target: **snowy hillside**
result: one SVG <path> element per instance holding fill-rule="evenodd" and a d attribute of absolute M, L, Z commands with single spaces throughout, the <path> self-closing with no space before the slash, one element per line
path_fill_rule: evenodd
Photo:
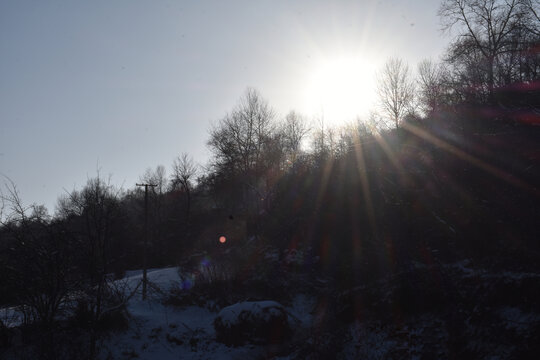
<path fill-rule="evenodd" d="M 104 340 L 101 346 L 101 358 L 106 359 L 189 359 L 249 359 L 264 356 L 269 351 L 276 351 L 251 344 L 234 347 L 229 347 L 216 341 L 216 335 L 212 324 L 218 313 L 199 306 L 190 306 L 183 308 L 162 304 L 166 295 L 173 288 L 178 286 L 180 280 L 177 268 L 152 269 L 148 273 L 148 278 L 151 284 L 148 301 L 143 301 L 140 295 L 134 296 L 129 302 L 127 308 L 129 315 L 129 329 L 124 332 L 113 333 Z M 309 326 L 312 318 L 310 314 L 313 305 L 305 296 L 298 296 L 292 305 L 286 309 L 292 315 L 291 320 L 292 325 L 296 327 Z M 127 283 L 129 289 L 135 289 L 142 279 L 141 271 L 127 273 L 125 279 L 118 281 Z"/>
<path fill-rule="evenodd" d="M 472 267 L 468 261 L 436 267 L 418 263 L 414 269 L 368 284 L 340 292 L 323 279 L 316 279 L 307 289 L 297 285 L 291 288 L 288 299 L 278 296 L 255 302 L 249 299 L 231 304 L 229 300 L 212 299 L 196 289 L 203 285 L 192 283 L 190 288 L 182 288 L 185 284 L 176 267 L 148 270 L 148 299 L 143 301 L 141 291 L 142 271 L 128 271 L 123 279 L 112 281 L 111 287 L 122 290 L 129 298 L 122 313 L 127 315 L 126 327 L 110 327 L 99 335 L 97 359 L 108 359 L 322 359 L 326 358 L 367 359 L 456 358 L 496 358 L 507 359 L 527 357 L 537 351 L 540 319 L 536 301 L 540 288 L 539 275 L 526 272 L 496 272 Z M 0 349 L 0 355 L 6 359 L 33 359 L 32 347 L 28 345 L 19 307 L 2 308 L 3 324 L 9 326 L 2 331 L 3 342 L 8 334 L 11 347 Z M 78 340 L 84 347 L 89 335 L 69 323 L 70 315 L 65 313 L 65 324 L 58 327 L 57 338 L 64 342 L 64 358 L 71 358 L 69 351 L 81 357 L 81 350 L 68 350 Z M 257 340 L 262 324 L 271 317 L 287 320 L 286 330 L 276 343 Z M 202 297 L 196 301 L 186 295 Z M 217 292 L 223 298 L 229 294 Z M 216 330 L 225 331 L 220 336 Z"/>

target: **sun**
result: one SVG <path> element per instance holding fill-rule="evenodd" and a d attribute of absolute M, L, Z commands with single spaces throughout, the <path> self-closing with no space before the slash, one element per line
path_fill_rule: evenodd
<path fill-rule="evenodd" d="M 339 125 L 352 120 L 359 116 L 361 117 L 367 114 L 376 98 L 374 77 L 375 69 L 371 63 L 360 57 L 338 57 L 331 59 L 326 59 L 317 64 L 311 72 L 305 93 L 307 112 L 316 117 L 323 116 L 326 124 L 333 125 Z"/>

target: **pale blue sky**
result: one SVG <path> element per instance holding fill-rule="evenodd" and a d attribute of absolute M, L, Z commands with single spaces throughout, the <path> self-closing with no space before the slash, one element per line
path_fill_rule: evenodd
<path fill-rule="evenodd" d="M 361 57 L 370 73 L 390 56 L 400 56 L 413 66 L 423 58 L 439 58 L 448 40 L 440 34 L 436 13 L 439 2 L 435 0 L 353 1 L 190 1 L 130 0 L 49 1 L 0 0 L 0 173 L 12 179 L 17 184 L 26 205 L 34 202 L 46 204 L 52 214 L 59 193 L 84 186 L 87 178 L 95 175 L 98 167 L 104 175 L 111 174 L 114 183 L 130 189 L 147 168 L 163 164 L 169 171 L 173 158 L 186 151 L 203 165 L 210 155 L 205 146 L 210 123 L 217 121 L 230 111 L 247 86 L 257 88 L 281 117 L 293 108 L 312 116 L 313 109 L 306 101 L 313 74 L 321 63 L 340 57 Z M 363 92 L 366 99 L 374 89 Z M 371 83 L 366 72 L 366 85 Z"/>

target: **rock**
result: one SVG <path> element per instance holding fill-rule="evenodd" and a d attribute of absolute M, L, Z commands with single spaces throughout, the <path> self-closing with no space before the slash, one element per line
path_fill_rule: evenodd
<path fill-rule="evenodd" d="M 266 344 L 278 344 L 283 342 L 291 334 L 291 328 L 288 322 L 288 317 L 287 312 L 282 305 L 274 301 L 258 301 L 254 302 L 242 302 L 223 308 L 216 317 L 213 324 L 216 332 L 217 341 L 230 345 L 237 346 L 245 343 Z"/>

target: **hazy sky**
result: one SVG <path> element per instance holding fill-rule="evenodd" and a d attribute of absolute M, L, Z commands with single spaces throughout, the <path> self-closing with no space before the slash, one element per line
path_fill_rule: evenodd
<path fill-rule="evenodd" d="M 25 204 L 44 203 L 53 214 L 58 194 L 83 186 L 98 168 L 116 184 L 131 188 L 148 167 L 165 166 L 169 173 L 173 158 L 186 151 L 203 165 L 210 156 L 206 146 L 210 124 L 217 121 L 230 111 L 248 86 L 258 89 L 281 117 L 293 108 L 309 116 L 323 112 L 326 118 L 353 117 L 353 112 L 362 113 L 374 107 L 373 73 L 389 56 L 400 56 L 413 67 L 423 58 L 439 58 L 448 40 L 438 32 L 437 0 L 351 1 L 191 1 L 129 0 L 49 1 L 0 0 L 0 174 L 9 177 L 17 184 Z M 348 96 L 358 99 L 358 108 L 350 107 L 347 113 L 332 113 L 330 102 Z M 348 88 L 353 95 L 335 92 L 334 87 Z"/>

